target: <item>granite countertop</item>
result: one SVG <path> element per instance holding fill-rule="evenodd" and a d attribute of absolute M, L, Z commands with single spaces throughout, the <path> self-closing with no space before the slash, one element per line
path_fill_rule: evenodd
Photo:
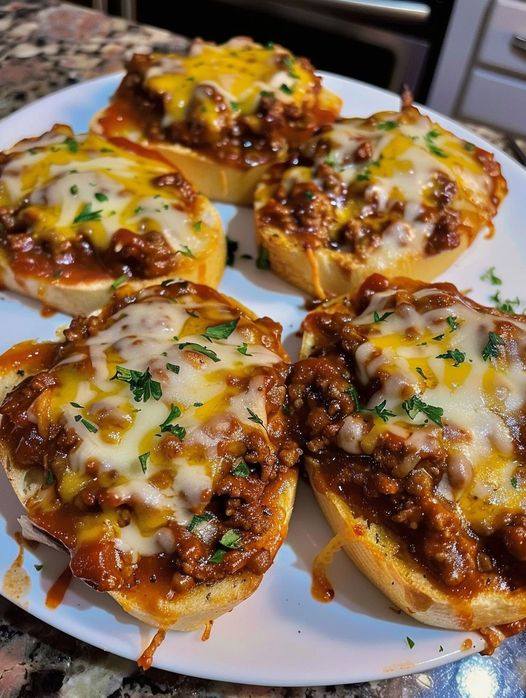
<path fill-rule="evenodd" d="M 524 695 L 526 671 L 526 641 L 523 636 L 512 638 L 497 649 L 492 657 L 471 656 L 457 663 L 427 672 L 385 681 L 350 686 L 286 689 L 245 686 L 201 680 L 153 669 L 145 673 L 139 671 L 134 663 L 108 654 L 74 639 L 34 618 L 5 599 L 0 598 L 0 698 L 14 698 L 20 696 L 94 696 L 131 697 L 156 695 L 177 696 L 212 696 L 222 698 L 233 696 L 313 697 L 331 696 L 342 697 L 359 696 L 364 698 L 400 696 L 469 697 L 498 696 L 502 698 Z M 73 83 L 121 69 L 124 61 L 135 51 L 155 50 L 184 50 L 188 43 L 187 39 L 153 27 L 139 25 L 78 7 L 49 0 L 34 2 L 27 0 L 7 2 L 0 0 L 0 118 L 39 97 Z M 504 136 L 493 129 L 475 126 L 476 132 L 507 150 Z"/>

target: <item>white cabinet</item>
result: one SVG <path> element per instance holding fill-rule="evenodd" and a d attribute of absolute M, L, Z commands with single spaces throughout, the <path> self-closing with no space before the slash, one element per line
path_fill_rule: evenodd
<path fill-rule="evenodd" d="M 526 3 L 521 0 L 498 0 L 494 6 L 479 50 L 478 59 L 481 63 L 526 77 Z"/>
<path fill-rule="evenodd" d="M 461 107 L 462 116 L 496 126 L 515 133 L 526 133 L 526 81 L 488 71 L 477 67 L 472 72 L 464 96 Z"/>

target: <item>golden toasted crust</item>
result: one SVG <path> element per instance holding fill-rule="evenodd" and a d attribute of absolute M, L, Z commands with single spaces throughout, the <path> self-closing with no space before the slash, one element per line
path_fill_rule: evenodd
<path fill-rule="evenodd" d="M 363 262 L 351 254 L 323 247 L 312 249 L 305 247 L 299 238 L 288 234 L 282 230 L 262 224 L 256 211 L 256 233 L 258 244 L 267 250 L 272 271 L 285 280 L 309 294 L 320 299 L 329 298 L 346 293 L 354 293 L 366 278 L 373 273 L 379 272 L 388 277 L 407 276 L 427 281 L 431 281 L 450 267 L 469 246 L 468 238 L 463 237 L 458 247 L 432 256 L 427 256 L 417 253 L 409 254 L 391 266 L 379 266 L 378 259 Z"/>
<path fill-rule="evenodd" d="M 313 457 L 305 457 L 305 464 L 316 499 L 333 530 L 340 535 L 344 549 L 356 566 L 399 608 L 422 623 L 450 629 L 472 630 L 515 622 L 526 616 L 526 591 L 518 590 L 514 592 L 482 592 L 471 598 L 460 598 L 446 593 L 426 575 L 423 569 L 406 550 L 401 540 L 387 527 L 369 520 L 366 512 L 358 510 L 339 495 L 324 486 L 321 464 Z M 303 336 L 300 358 L 308 358 L 316 343 L 313 333 L 305 332 Z M 337 298 L 327 304 L 337 307 L 341 300 Z M 323 305 L 313 312 L 323 311 Z"/>
<path fill-rule="evenodd" d="M 171 600 L 163 599 L 153 608 L 151 599 L 147 599 L 144 603 L 131 592 L 124 591 L 108 592 L 126 612 L 144 622 L 158 628 L 186 631 L 193 630 L 229 611 L 252 594 L 258 588 L 264 574 L 257 574 L 244 570 L 214 583 L 199 585 Z M 272 519 L 269 529 L 261 540 L 262 544 L 274 558 L 286 536 L 295 496 L 298 476 L 297 468 L 292 468 L 279 476 L 272 484 L 276 504 L 275 509 L 280 514 Z M 7 444 L 0 439 L 0 464 L 4 469 L 16 495 L 24 508 L 33 491 L 24 472 L 14 466 L 14 460 Z M 22 380 L 36 372 L 34 364 L 17 361 L 16 369 L 0 372 L 0 403 Z M 229 299 L 252 319 L 257 319 L 253 313 L 233 299 Z M 24 378 L 16 371 L 24 370 Z"/>
<path fill-rule="evenodd" d="M 111 279 L 77 283 L 65 283 L 58 279 L 52 279 L 15 275 L 9 264 L 8 258 L 0 251 L 0 285 L 8 289 L 37 300 L 50 307 L 73 316 L 90 314 L 107 303 L 110 299 L 113 292 Z M 207 285 L 216 288 L 223 275 L 226 259 L 226 241 L 220 217 L 216 209 L 204 196 L 200 196 L 198 203 L 204 217 L 213 223 L 207 227 L 208 243 L 197 259 L 179 255 L 178 269 L 171 274 L 153 279 L 131 279 L 127 284 L 133 291 L 158 283 L 168 278 L 177 278 Z"/>

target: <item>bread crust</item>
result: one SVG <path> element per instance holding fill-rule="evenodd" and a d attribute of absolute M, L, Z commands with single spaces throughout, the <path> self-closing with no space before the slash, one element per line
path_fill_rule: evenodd
<path fill-rule="evenodd" d="M 425 570 L 410 554 L 399 537 L 385 526 L 368 519 L 366 510 L 362 511 L 325 486 L 320 461 L 308 455 L 304 462 L 314 494 L 328 522 L 341 539 L 346 553 L 363 574 L 385 594 L 397 607 L 424 624 L 455 630 L 473 630 L 516 622 L 526 617 L 526 590 L 480 592 L 470 598 L 458 597 L 447 593 L 426 574 Z M 311 332 L 304 332 L 300 354 L 301 359 L 308 358 L 315 346 L 315 337 Z M 336 298 L 315 311 L 331 305 L 337 306 L 341 299 Z"/>
<path fill-rule="evenodd" d="M 47 306 L 70 315 L 87 315 L 109 302 L 114 290 L 111 278 L 79 283 L 65 283 L 59 279 L 31 276 L 24 276 L 14 273 L 5 254 L 0 249 L 0 284 L 7 289 L 37 300 Z M 215 208 L 204 196 L 199 196 L 201 214 L 212 224 L 207 226 L 208 240 L 206 248 L 197 259 L 179 255 L 178 268 L 172 273 L 162 277 L 146 279 L 131 278 L 126 282 L 130 289 L 136 291 L 140 289 L 172 278 L 190 281 L 207 285 L 216 288 L 221 280 L 226 262 L 226 241 L 220 216 Z"/>
<path fill-rule="evenodd" d="M 198 585 L 174 598 L 158 600 L 153 607 L 151 598 L 143 600 L 128 590 L 108 592 L 123 609 L 127 613 L 147 624 L 157 628 L 185 631 L 193 630 L 231 610 L 255 591 L 263 579 L 263 574 L 258 574 L 244 570 L 214 583 Z M 288 526 L 294 503 L 298 476 L 297 468 L 291 468 L 278 476 L 271 486 L 271 493 L 278 516 L 274 517 L 268 530 L 261 539 L 262 544 L 274 558 L 287 534 Z M 24 472 L 15 467 L 13 457 L 6 443 L 0 439 L 0 464 L 4 469 L 16 495 L 26 510 L 27 503 L 33 492 L 32 487 L 27 485 Z M 25 378 L 39 372 L 42 368 L 34 363 L 17 361 L 16 370 L 12 368 L 0 369 L 0 402 Z M 233 299 L 229 299 L 253 320 L 257 317 L 252 312 Z M 23 377 L 18 372 L 22 369 Z"/>

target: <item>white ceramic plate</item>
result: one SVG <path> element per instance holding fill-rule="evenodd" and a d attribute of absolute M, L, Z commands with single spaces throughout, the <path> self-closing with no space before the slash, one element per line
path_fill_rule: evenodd
<path fill-rule="evenodd" d="M 342 552 L 336 556 L 330 574 L 336 593 L 333 603 L 321 604 L 311 597 L 311 567 L 314 556 L 332 536 L 307 486 L 301 483 L 288 538 L 258 590 L 249 600 L 215 622 L 210 639 L 202 643 L 199 633 L 170 633 L 154 656 L 154 666 L 199 677 L 265 685 L 325 685 L 380 679 L 427 669 L 460 658 L 484 645 L 478 635 L 428 628 L 391 609 L 388 600 L 359 573 Z M 121 656 L 137 659 L 155 632 L 124 613 L 107 595 L 101 594 L 74 580 L 57 611 L 45 606 L 45 593 L 67 563 L 67 557 L 41 545 L 34 551 L 25 551 L 24 566 L 32 582 L 27 592 L 13 601 L 44 621 L 80 639 Z M 447 274 L 447 278 L 471 292 L 476 299 L 485 302 L 492 290 L 478 278 L 492 264 L 504 278 L 502 295 L 513 297 L 524 290 L 522 260 L 526 260 L 524 225 L 526 218 L 526 171 L 504 154 L 497 155 L 511 190 L 496 220 L 497 233 L 493 239 L 480 238 Z M 0 122 L 0 149 L 10 145 L 20 138 L 38 134 L 56 122 L 69 123 L 76 131 L 85 131 L 91 115 L 105 104 L 121 77 L 117 74 L 64 89 L 28 106 Z M 285 345 L 295 358 L 299 342 L 296 333 L 305 313 L 303 296 L 268 272 L 257 271 L 252 260 L 242 260 L 239 254 L 234 268 L 227 268 L 220 290 L 232 295 L 261 315 L 268 315 L 283 324 Z M 52 338 L 58 325 L 68 320 L 65 316 L 42 317 L 36 304 L 5 292 L 0 301 L 0 352 L 24 338 Z M 378 110 L 398 109 L 399 99 L 391 93 L 348 79 L 327 74 L 326 85 L 344 99 L 344 114 L 367 115 Z M 0 562 L 0 581 L 18 553 L 18 547 L 13 537 L 21 509 L 2 472 L 0 486 Z M 254 254 L 251 210 L 219 204 L 220 211 L 229 236 L 239 242 L 239 253 Z M 448 119 L 435 115 L 444 126 L 492 151 L 491 146 Z M 467 637 L 474 643 L 470 651 L 461 649 Z"/>

